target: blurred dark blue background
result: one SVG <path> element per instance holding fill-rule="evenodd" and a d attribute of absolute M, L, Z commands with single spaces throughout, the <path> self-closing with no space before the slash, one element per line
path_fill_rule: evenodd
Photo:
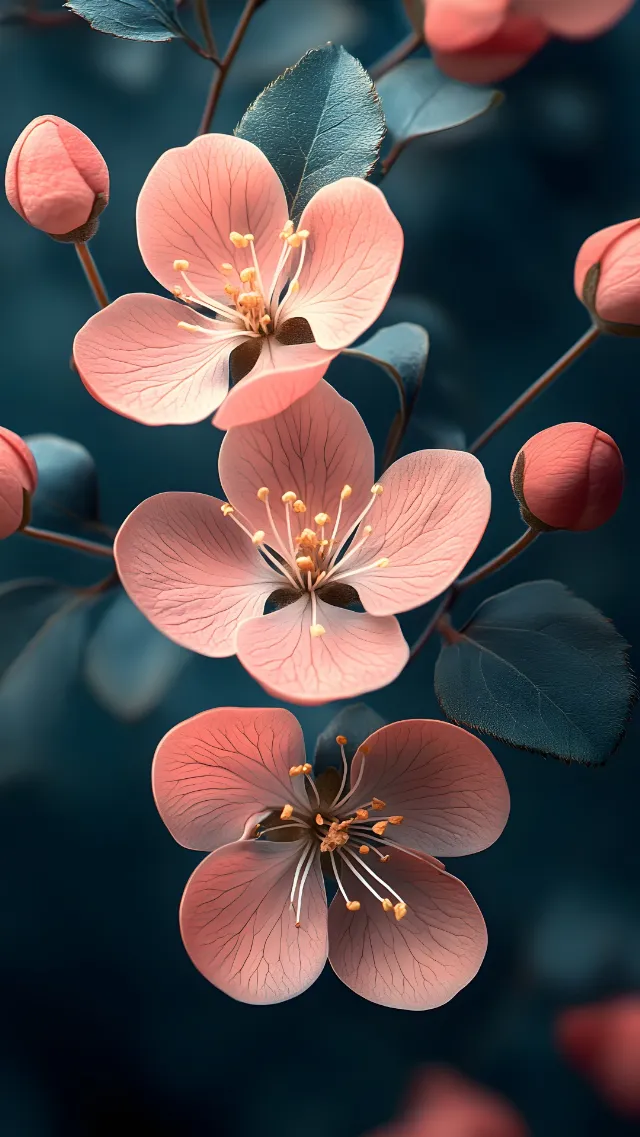
<path fill-rule="evenodd" d="M 1 1137 L 98 1137 L 132 1133 L 157 1137 L 244 1137 L 259 1131 L 267 1137 L 354 1137 L 391 1116 L 412 1070 L 424 1060 L 446 1060 L 503 1091 L 522 1109 L 536 1137 L 622 1137 L 633 1130 L 611 1116 L 554 1052 L 550 1027 L 559 1006 L 640 986 L 637 725 L 605 769 L 582 769 L 496 746 L 512 792 L 512 817 L 504 836 L 491 851 L 450 865 L 469 884 L 488 920 L 491 947 L 479 978 L 447 1007 L 420 1016 L 373 1007 L 344 988 L 328 969 L 312 991 L 288 1004 L 262 1009 L 236 1004 L 207 984 L 191 965 L 178 938 L 177 911 L 183 885 L 199 857 L 176 846 L 155 812 L 149 785 L 151 755 L 162 734 L 178 721 L 209 706 L 271 702 L 234 660 L 187 659 L 158 708 L 128 723 L 98 704 L 78 670 L 86 628 L 80 622 L 45 641 L 0 693 L 0 1128 Z M 408 237 L 400 280 L 381 325 L 407 319 L 425 324 L 434 341 L 426 382 L 407 446 L 464 445 L 587 327 L 587 316 L 572 294 L 572 267 L 578 245 L 594 229 L 639 214 L 640 7 L 610 34 L 585 46 L 554 44 L 506 86 L 507 102 L 472 126 L 415 145 L 398 160 L 384 187 Z M 1 154 L 31 118 L 48 111 L 69 119 L 91 136 L 111 166 L 112 200 L 92 247 L 111 294 L 154 288 L 137 253 L 134 223 L 135 198 L 148 169 L 165 148 L 186 143 L 197 128 L 210 76 L 208 66 L 180 44 L 130 43 L 100 35 L 80 22 L 57 29 L 0 26 Z M 99 466 L 103 520 L 113 527 L 144 497 L 166 489 L 217 490 L 216 458 L 220 435 L 209 426 L 151 429 L 117 417 L 93 401 L 68 365 L 72 337 L 94 308 L 72 249 L 27 228 L 3 200 L 0 204 L 3 288 L 1 424 L 21 433 L 57 432 L 85 443 Z M 555 575 L 607 614 L 633 643 L 640 619 L 636 594 L 640 345 L 603 340 L 483 453 L 496 501 L 482 560 L 516 537 L 522 528 L 507 480 L 513 455 L 530 433 L 561 420 L 588 420 L 614 436 L 627 462 L 628 484 L 624 506 L 605 530 L 543 538 L 495 584 L 480 586 L 465 602 L 471 610 L 486 594 L 524 579 Z M 270 0 L 259 10 L 225 91 L 215 127 L 230 132 L 256 92 L 307 49 L 333 39 L 370 64 L 408 31 L 399 0 Z M 99 579 L 105 565 L 16 537 L 0 549 L 1 579 L 35 575 L 86 583 Z M 381 371 L 344 359 L 332 366 L 330 380 L 357 403 L 380 445 L 395 406 L 395 393 Z M 440 715 L 433 693 L 434 642 L 394 685 L 367 700 L 386 719 Z M 223 42 L 241 8 L 236 0 L 210 0 L 215 26 Z M 309 748 L 336 707 L 300 709 Z M 408 639 L 421 630 L 425 612 L 404 619 Z"/>

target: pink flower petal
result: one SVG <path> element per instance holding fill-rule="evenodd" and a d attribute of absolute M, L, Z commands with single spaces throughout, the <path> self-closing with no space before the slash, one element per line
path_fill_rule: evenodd
<path fill-rule="evenodd" d="M 380 729 L 366 740 L 366 757 L 358 750 L 352 764 L 351 781 L 355 785 L 364 761 L 365 770 L 353 803 L 353 809 L 376 796 L 385 802 L 384 816 L 403 816 L 403 822 L 389 829 L 386 835 L 404 846 L 435 856 L 462 856 L 485 849 L 499 837 L 508 819 L 510 802 L 508 788 L 501 768 L 486 745 L 464 729 L 443 721 L 415 719 L 393 723 Z"/>
<path fill-rule="evenodd" d="M 209 851 L 241 837 L 248 821 L 290 803 L 309 813 L 309 803 L 302 777 L 290 778 L 289 768 L 306 762 L 302 729 L 293 715 L 285 709 L 225 708 L 207 710 L 179 724 L 167 733 L 157 748 L 152 769 L 153 792 L 160 815 L 176 840 L 186 847 Z"/>
<path fill-rule="evenodd" d="M 312 623 L 311 604 L 307 596 L 278 611 L 243 624 L 238 632 L 237 655 L 244 667 L 270 694 L 293 703 L 314 705 L 337 699 L 351 698 L 387 685 L 399 675 L 407 661 L 409 650 L 397 620 L 391 617 L 379 618 L 318 602 L 317 620 L 325 629 L 325 635 L 312 637 L 309 630 Z"/>
<path fill-rule="evenodd" d="M 473 83 L 494 83 L 509 77 L 521 68 L 550 38 L 549 32 L 540 21 L 529 16 L 509 11 L 501 25 L 491 37 L 463 51 L 446 52 L 437 50 L 433 53 L 436 64 L 444 73 L 459 81 Z"/>
<path fill-rule="evenodd" d="M 571 38 L 587 38 L 598 35 L 612 26 L 632 7 L 633 0 L 518 0 L 517 5 L 518 10 L 542 20 L 551 33 L 556 35 Z"/>
<path fill-rule="evenodd" d="M 207 656 L 222 657 L 234 654 L 239 622 L 259 615 L 270 592 L 282 585 L 282 577 L 267 566 L 251 542 L 229 517 L 222 516 L 220 500 L 202 494 L 173 492 L 159 494 L 144 501 L 131 513 L 120 528 L 114 545 L 115 559 L 122 582 L 130 598 L 156 627 L 175 642 Z"/>
<path fill-rule="evenodd" d="M 602 266 L 603 258 L 609 247 L 613 246 L 624 233 L 635 228 L 640 231 L 640 219 L 632 219 L 608 227 L 593 234 L 585 240 L 579 251 L 576 259 L 574 281 L 575 290 L 579 299 L 583 300 L 583 294 L 585 279 L 590 269 L 600 262 Z M 618 283 L 617 276 L 613 278 Z"/>
<path fill-rule="evenodd" d="M 335 523 L 342 490 L 346 483 L 354 491 L 343 503 L 340 533 L 345 533 L 369 500 L 374 474 L 374 455 L 372 442 L 362 419 L 353 404 L 344 399 L 325 381 L 321 381 L 305 396 L 276 417 L 247 426 L 231 429 L 223 440 L 219 460 L 219 474 L 222 486 L 229 499 L 249 520 L 251 527 L 269 530 L 265 507 L 256 497 L 258 489 L 264 486 L 270 489 L 270 504 L 275 521 L 284 539 L 286 535 L 285 511 L 280 499 L 283 493 L 294 491 L 307 507 L 306 513 L 295 515 L 300 530 L 306 526 L 315 527 L 314 518 L 319 511 L 327 512 Z"/>
<path fill-rule="evenodd" d="M 221 321 L 217 323 L 177 302 L 147 294 L 130 294 L 119 298 L 89 319 L 76 336 L 74 343 L 74 359 L 85 386 L 97 400 L 118 413 L 148 425 L 183 424 L 199 422 L 213 412 L 223 400 L 228 388 L 228 360 L 231 351 L 248 338 Z M 204 328 L 212 335 L 179 328 L 179 320 Z"/>
<path fill-rule="evenodd" d="M 617 322 L 635 324 L 640 323 L 640 224 L 636 221 L 625 228 L 615 225 L 609 232 L 611 239 L 602 255 L 600 279 L 597 290 L 596 305 L 598 314 L 602 319 Z"/>
<path fill-rule="evenodd" d="M 360 550 L 349 560 L 347 570 L 373 564 L 383 557 L 391 561 L 385 568 L 374 567 L 350 579 L 367 611 L 379 616 L 402 612 L 423 604 L 440 594 L 459 574 L 477 547 L 489 520 L 491 492 L 482 465 L 475 457 L 459 451 L 427 450 L 406 455 L 395 462 L 379 481 L 385 489 L 365 519 L 374 529 Z M 354 538 L 359 538 L 362 526 Z"/>
<path fill-rule="evenodd" d="M 310 232 L 299 292 L 286 304 L 286 317 L 303 317 L 308 321 L 319 346 L 329 350 L 341 350 L 365 332 L 383 311 L 397 277 L 402 256 L 403 236 L 401 227 L 378 188 L 361 179 L 348 177 L 326 186 L 315 194 L 303 212 L 299 227 Z"/>
<path fill-rule="evenodd" d="M 284 345 L 273 336 L 268 336 L 263 341 L 258 361 L 246 377 L 233 386 L 214 418 L 214 425 L 223 430 L 270 418 L 290 407 L 292 403 L 308 393 L 320 380 L 337 353 L 322 350 L 314 343 L 294 345 Z"/>
<path fill-rule="evenodd" d="M 282 247 L 279 235 L 288 218 L 286 199 L 280 180 L 264 154 L 250 142 L 229 135 L 209 134 L 197 138 L 187 146 L 169 150 L 160 157 L 147 177 L 138 199 L 137 214 L 138 241 L 144 262 L 156 279 L 168 289 L 184 283 L 172 265 L 177 258 L 189 261 L 188 278 L 201 290 L 214 299 L 228 301 L 223 288 L 230 279 L 221 273 L 220 264 L 230 263 L 239 271 L 252 265 L 250 249 L 236 249 L 229 239 L 230 232 L 253 233 L 263 281 L 268 290 Z"/>
<path fill-rule="evenodd" d="M 305 883 L 299 929 L 295 925 L 295 914 L 289 902 L 296 865 L 305 846 L 303 842 L 244 841 L 227 845 L 210 854 L 196 869 L 186 887 L 180 911 L 181 930 L 185 946 L 194 964 L 207 979 L 227 994 L 243 1002 L 266 1005 L 284 1001 L 304 992 L 320 975 L 327 957 L 327 912 L 324 885 L 317 855 Z"/>
<path fill-rule="evenodd" d="M 403 898 L 408 910 L 403 919 L 397 921 L 393 911 L 385 912 L 380 903 L 340 862 L 342 879 L 349 898 L 360 902 L 362 908 L 355 912 L 348 911 L 342 896 L 336 895 L 329 909 L 329 960 L 338 977 L 356 993 L 378 1004 L 399 1009 L 428 1010 L 445 1004 L 475 977 L 486 952 L 487 934 L 482 914 L 464 884 L 426 859 L 395 850 L 378 874 Z M 371 879 L 371 884 L 381 896 L 396 900 L 386 887 Z M 358 872 L 367 875 L 357 864 Z"/>
<path fill-rule="evenodd" d="M 439 52 L 460 52 L 486 40 L 498 31 L 506 15 L 510 0 L 428 0 L 425 24 L 425 39 L 430 46 Z"/>
<path fill-rule="evenodd" d="M 35 491 L 38 479 L 37 467 L 32 452 L 20 436 L 5 428 L 0 427 L 0 539 L 10 536 L 22 525 L 25 508 L 25 493 L 30 495 Z"/>

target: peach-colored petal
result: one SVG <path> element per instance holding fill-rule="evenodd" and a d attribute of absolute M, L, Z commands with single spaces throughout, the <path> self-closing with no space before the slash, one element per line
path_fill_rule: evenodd
<path fill-rule="evenodd" d="M 343 503 L 340 533 L 346 532 L 368 502 L 374 475 L 374 456 L 373 445 L 365 425 L 356 408 L 323 380 L 316 384 L 309 394 L 297 401 L 276 417 L 246 426 L 230 429 L 222 443 L 219 461 L 219 473 L 222 486 L 229 499 L 249 520 L 252 528 L 268 530 L 265 507 L 256 497 L 259 487 L 269 487 L 272 513 L 284 539 L 286 535 L 285 512 L 280 499 L 283 493 L 294 491 L 307 507 L 306 513 L 294 515 L 300 527 L 315 527 L 313 519 L 318 512 L 325 511 L 335 523 L 343 486 L 350 485 L 353 492 Z"/>
<path fill-rule="evenodd" d="M 451 52 L 434 51 L 434 59 L 439 69 L 452 78 L 462 82 L 487 84 L 502 81 L 517 72 L 550 39 L 550 34 L 541 22 L 528 16 L 509 12 L 500 28 L 488 39 L 465 51 Z"/>
<path fill-rule="evenodd" d="M 600 318 L 614 322 L 634 324 L 640 323 L 640 222 L 635 222 L 619 233 L 608 244 L 602 255 L 600 276 L 597 292 L 596 308 Z"/>
<path fill-rule="evenodd" d="M 14 533 L 22 524 L 25 507 L 24 494 L 32 494 L 35 490 L 38 478 L 36 463 L 32 453 L 22 438 L 10 430 L 0 427 L 0 539 L 6 538 Z"/>
<path fill-rule="evenodd" d="M 317 601 L 317 622 L 325 628 L 325 635 L 311 637 L 312 613 L 310 599 L 306 596 L 277 612 L 243 623 L 238 632 L 237 655 L 246 670 L 273 695 L 293 703 L 314 705 L 337 699 L 351 698 L 387 685 L 399 675 L 407 661 L 409 650 L 398 623 L 393 617 L 379 618 Z"/>
<path fill-rule="evenodd" d="M 223 287 L 229 280 L 220 271 L 221 263 L 231 263 L 238 271 L 252 264 L 250 249 L 236 249 L 229 239 L 230 232 L 252 233 L 265 287 L 269 287 L 282 247 L 279 235 L 288 217 L 285 194 L 277 174 L 263 153 L 250 142 L 229 135 L 209 134 L 197 138 L 187 146 L 169 150 L 161 156 L 148 175 L 138 199 L 137 224 L 139 246 L 145 264 L 158 281 L 169 289 L 184 282 L 172 266 L 176 258 L 189 261 L 188 277 L 199 289 L 215 299 L 226 300 Z"/>
<path fill-rule="evenodd" d="M 214 418 L 214 425 L 223 430 L 270 418 L 288 408 L 292 403 L 308 393 L 320 380 L 337 353 L 323 350 L 314 343 L 294 345 L 284 345 L 273 336 L 268 336 L 263 341 L 258 361 L 246 377 L 233 386 Z"/>
<path fill-rule="evenodd" d="M 284 1001 L 302 993 L 318 978 L 326 962 L 327 950 L 327 912 L 324 886 L 318 856 L 314 860 L 304 887 L 299 929 L 295 926 L 296 916 L 289 902 L 296 865 L 305 847 L 303 842 L 244 841 L 227 845 L 208 856 L 193 873 L 185 889 L 180 912 L 181 931 L 186 949 L 195 965 L 207 979 L 227 994 L 243 1002 L 266 1005 Z"/>
<path fill-rule="evenodd" d="M 510 802 L 508 788 L 501 768 L 486 745 L 467 731 L 450 723 L 434 720 L 414 719 L 385 725 L 366 740 L 366 758 L 358 750 L 352 764 L 351 779 L 355 785 L 364 761 L 365 769 L 354 806 L 369 802 L 374 795 L 385 802 L 385 815 L 399 815 L 405 819 L 388 835 L 403 846 L 436 856 L 462 856 L 485 849 L 499 837 L 508 819 Z"/>
<path fill-rule="evenodd" d="M 585 279 L 589 270 L 601 261 L 608 247 L 616 241 L 618 237 L 635 227 L 640 227 L 640 219 L 631 219 L 608 227 L 593 234 L 585 240 L 578 253 L 575 266 L 574 281 L 575 290 L 578 297 L 582 301 Z"/>
<path fill-rule="evenodd" d="M 598 35 L 614 25 L 632 6 L 634 0 L 517 0 L 516 6 L 518 10 L 542 20 L 552 34 L 569 38 L 586 38 Z"/>
<path fill-rule="evenodd" d="M 347 911 L 343 897 L 337 894 L 329 909 L 329 960 L 338 977 L 357 994 L 382 1005 L 399 1009 L 428 1010 L 445 1004 L 475 977 L 486 952 L 487 934 L 482 914 L 464 884 L 439 868 L 430 860 L 394 850 L 389 861 L 382 866 L 379 874 L 400 895 L 408 907 L 404 919 L 396 920 L 393 911 L 385 912 L 379 902 L 340 862 L 341 876 L 350 900 L 359 900 L 361 907 L 357 912 Z M 372 879 L 372 884 L 381 896 L 397 901 L 391 893 Z"/>
<path fill-rule="evenodd" d="M 383 557 L 390 559 L 385 568 L 374 567 L 350 579 L 367 611 L 379 616 L 405 611 L 425 603 L 441 593 L 459 574 L 477 547 L 489 520 L 491 493 L 481 463 L 473 456 L 460 451 L 426 450 L 406 455 L 393 464 L 380 480 L 385 489 L 365 519 L 374 529 L 360 550 L 349 560 L 348 570 L 372 564 Z"/>
<path fill-rule="evenodd" d="M 216 322 L 174 301 L 147 294 L 129 294 L 121 297 L 89 319 L 77 334 L 74 343 L 74 359 L 85 386 L 97 400 L 120 414 L 148 425 L 185 424 L 201 421 L 218 407 L 228 390 L 229 353 L 248 338 L 221 321 Z M 201 327 L 211 334 L 203 334 L 178 327 L 179 320 Z"/>
<path fill-rule="evenodd" d="M 305 208 L 299 226 L 310 233 L 298 291 L 284 308 L 287 318 L 302 317 L 308 320 L 318 346 L 330 350 L 339 350 L 347 346 L 367 330 L 384 309 L 398 274 L 403 250 L 403 232 L 380 189 L 361 179 L 348 177 L 321 188 Z"/>
<path fill-rule="evenodd" d="M 181 723 L 167 733 L 157 748 L 152 769 L 153 792 L 160 815 L 176 840 L 186 847 L 209 851 L 241 838 L 248 820 L 291 803 L 308 813 L 309 805 L 302 778 L 290 778 L 289 769 L 305 762 L 304 741 L 300 725 L 291 713 L 283 709 L 224 708 L 205 711 Z"/>
<path fill-rule="evenodd" d="M 172 492 L 159 494 L 144 501 L 126 518 L 118 533 L 114 546 L 115 559 L 122 582 L 130 598 L 157 628 L 176 643 L 207 656 L 222 657 L 234 654 L 239 622 L 258 616 L 271 592 L 282 585 L 282 577 L 267 565 L 251 542 L 229 517 L 223 517 L 220 500 L 202 494 Z"/>
<path fill-rule="evenodd" d="M 425 23 L 425 40 L 431 47 L 440 52 L 459 52 L 485 41 L 498 31 L 506 15 L 510 0 L 428 0 Z"/>

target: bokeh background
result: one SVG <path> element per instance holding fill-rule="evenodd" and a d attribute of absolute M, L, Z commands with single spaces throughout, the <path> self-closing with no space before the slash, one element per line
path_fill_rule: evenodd
<path fill-rule="evenodd" d="M 220 704 L 267 705 L 271 701 L 233 659 L 215 662 L 149 642 L 124 603 L 105 626 L 108 596 L 85 616 L 54 628 L 0 688 L 0 1132 L 3 1137 L 241 1137 L 259 1132 L 266 1137 L 356 1137 L 392 1116 L 413 1071 L 424 1061 L 447 1061 L 510 1096 L 537 1137 L 623 1137 L 634 1129 L 611 1115 L 553 1049 L 552 1024 L 559 1007 L 640 987 L 640 935 L 637 724 L 605 769 L 584 769 L 496 746 L 512 792 L 512 816 L 504 836 L 490 851 L 449 865 L 469 884 L 488 921 L 491 947 L 479 977 L 447 1007 L 421 1015 L 370 1006 L 342 986 L 328 968 L 313 990 L 293 1002 L 262 1009 L 238 1005 L 206 983 L 189 962 L 180 942 L 176 915 L 183 885 L 199 857 L 175 845 L 155 812 L 148 779 L 154 747 L 167 729 L 190 714 Z M 468 127 L 414 144 L 397 162 L 384 187 L 409 239 L 401 277 L 380 325 L 411 319 L 430 330 L 433 350 L 408 446 L 463 446 L 586 329 L 587 317 L 571 290 L 574 253 L 589 232 L 639 213 L 640 5 L 611 34 L 582 46 L 554 43 L 505 86 L 506 103 Z M 140 185 L 159 153 L 194 136 L 207 92 L 210 70 L 181 44 L 130 43 L 101 35 L 79 21 L 56 29 L 0 24 L 1 161 L 29 119 L 46 111 L 68 118 L 92 137 L 111 167 L 112 200 L 92 247 L 111 294 L 154 288 L 137 252 L 133 210 Z M 143 497 L 170 488 L 218 492 L 216 458 L 220 435 L 209 426 L 152 429 L 119 418 L 94 402 L 68 365 L 72 338 L 94 307 L 72 249 L 27 228 L 3 200 L 0 204 L 2 274 L 0 423 L 23 434 L 52 432 L 80 441 L 94 455 L 99 473 L 102 519 L 114 528 Z M 556 576 L 607 614 L 632 644 L 638 635 L 637 569 L 639 344 L 611 339 L 599 342 L 557 385 L 489 445 L 483 455 L 496 502 L 481 559 L 515 538 L 522 528 L 507 478 L 514 454 L 531 433 L 561 420 L 590 421 L 615 437 L 626 459 L 629 481 L 622 509 L 603 531 L 545 536 L 522 559 L 464 600 L 469 613 L 484 596 L 525 579 Z M 369 65 L 409 30 L 399 0 L 269 0 L 259 9 L 225 90 L 215 127 L 229 132 L 258 91 L 307 49 L 333 39 Z M 0 549 L 0 580 L 37 575 L 87 585 L 104 575 L 105 563 L 15 537 Z M 395 407 L 395 392 L 381 371 L 345 358 L 332 366 L 331 381 L 356 402 L 380 445 Z M 396 683 L 366 700 L 385 719 L 440 715 L 433 691 L 434 641 Z M 298 709 L 310 750 L 338 706 Z M 215 28 L 223 42 L 241 9 L 237 0 L 210 0 Z M 410 640 L 426 622 L 424 610 L 402 619 Z M 136 669 L 145 671 L 145 692 L 135 697 Z"/>

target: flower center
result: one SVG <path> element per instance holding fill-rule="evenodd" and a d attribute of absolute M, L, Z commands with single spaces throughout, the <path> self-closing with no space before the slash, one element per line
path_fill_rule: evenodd
<path fill-rule="evenodd" d="M 173 262 L 173 269 L 182 277 L 183 284 L 177 284 L 171 289 L 175 297 L 188 303 L 209 309 L 220 320 L 229 322 L 240 334 L 254 336 L 272 334 L 285 317 L 284 313 L 289 300 L 299 289 L 299 280 L 305 258 L 306 243 L 310 233 L 306 230 L 295 230 L 294 223 L 288 220 L 280 234 L 283 247 L 271 281 L 265 284 L 256 253 L 254 235 L 232 231 L 229 235 L 230 244 L 237 249 L 250 250 L 247 256 L 250 263 L 238 272 L 230 262 L 223 262 L 218 268 L 225 281 L 224 292 L 228 298 L 227 303 L 213 299 L 195 285 L 188 275 L 190 265 L 187 259 L 178 259 Z M 215 334 L 214 329 L 209 329 L 180 320 L 178 327 L 207 335 Z M 300 255 L 294 272 L 293 262 L 297 249 Z"/>
<path fill-rule="evenodd" d="M 354 802 L 364 773 L 368 750 L 365 745 L 360 746 L 361 763 L 359 775 L 353 787 L 345 793 L 349 770 L 345 749 L 348 739 L 338 734 L 336 741 L 340 748 L 342 760 L 342 773 L 339 790 L 330 801 L 322 801 L 308 763 L 289 768 L 290 778 L 304 776 L 309 792 L 309 810 L 286 802 L 280 814 L 280 823 L 257 825 L 255 837 L 260 838 L 284 830 L 301 830 L 306 839 L 295 870 L 290 903 L 296 914 L 296 926 L 299 928 L 303 890 L 312 865 L 318 853 L 328 854 L 335 881 L 349 911 L 359 911 L 360 901 L 350 899 L 347 889 L 347 871 L 351 872 L 379 902 L 385 912 L 393 912 L 397 921 L 407 914 L 407 903 L 363 858 L 375 854 L 382 864 L 388 861 L 393 853 L 382 850 L 403 848 L 386 835 L 387 827 L 401 824 L 404 819 L 401 815 L 380 816 L 387 803 L 374 796 L 368 802 L 355 806 Z"/>
<path fill-rule="evenodd" d="M 388 567 L 389 559 L 382 557 L 371 563 L 355 568 L 345 568 L 349 561 L 366 543 L 373 530 L 370 524 L 363 526 L 362 535 L 343 552 L 345 544 L 352 536 L 383 491 L 383 486 L 377 483 L 371 487 L 370 500 L 355 520 L 341 532 L 344 502 L 352 495 L 352 486 L 344 485 L 340 493 L 334 521 L 330 515 L 322 510 L 313 516 L 313 527 L 303 524 L 308 509 L 305 503 L 294 490 L 286 491 L 280 498 L 284 511 L 278 517 L 271 509 L 269 488 L 265 486 L 258 488 L 256 497 L 265 505 L 265 527 L 252 533 L 244 519 L 240 519 L 232 505 L 226 503 L 221 506 L 224 515 L 231 518 L 241 528 L 269 562 L 284 577 L 294 594 L 291 599 L 303 594 L 310 595 L 312 610 L 310 633 L 313 639 L 326 634 L 326 630 L 317 620 L 317 598 L 327 586 L 344 582 L 374 568 L 382 569 Z"/>

